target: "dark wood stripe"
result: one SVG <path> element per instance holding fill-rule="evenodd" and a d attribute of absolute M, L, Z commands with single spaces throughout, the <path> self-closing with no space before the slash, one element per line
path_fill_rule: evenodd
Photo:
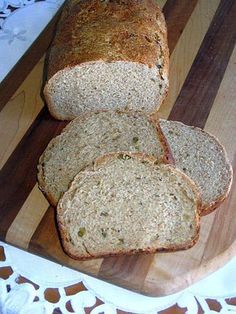
<path fill-rule="evenodd" d="M 205 124 L 216 96 L 218 90 L 226 69 L 228 62 L 234 48 L 236 40 L 236 0 L 222 0 L 217 10 L 196 57 L 179 95 L 173 107 L 169 117 L 170 120 L 176 120 L 181 121 L 187 124 L 198 126 L 203 128 Z"/>
<path fill-rule="evenodd" d="M 57 228 L 56 227 L 56 214 L 55 210 L 51 205 L 47 210 L 31 239 L 28 249 L 31 252 L 38 255 L 44 255 L 44 257 L 48 258 L 51 260 L 57 260 L 56 256 L 53 256 L 53 254 L 62 251 L 61 245 Z M 48 239 L 45 242 L 44 239 Z M 66 254 L 63 251 L 62 254 Z"/>
<path fill-rule="evenodd" d="M 57 13 L 34 42 L 32 44 L 21 58 L 6 77 L 0 84 L 0 112 L 4 106 L 12 96 L 20 85 L 43 55 L 49 46 L 54 35 L 55 31 L 55 27 L 59 17 L 61 13 L 62 6 Z"/>
<path fill-rule="evenodd" d="M 199 0 L 168 0 L 164 6 L 163 11 L 166 21 L 168 33 L 168 41 L 169 49 L 170 53 L 172 53 L 188 21 L 188 20 L 192 13 L 198 1 Z"/>
<path fill-rule="evenodd" d="M 5 164 L 0 172 L 0 213 L 1 217 L 0 222 L 0 239 L 3 240 L 8 229 L 20 209 L 34 186 L 36 182 L 37 165 L 39 157 L 46 147 L 51 138 L 58 134 L 66 124 L 65 122 L 59 122 L 51 117 L 47 110 L 44 108 L 37 117 L 12 154 Z"/>

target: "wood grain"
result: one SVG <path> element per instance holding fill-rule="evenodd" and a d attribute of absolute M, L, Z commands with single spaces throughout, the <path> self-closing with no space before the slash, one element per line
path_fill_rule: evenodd
<path fill-rule="evenodd" d="M 222 142 L 223 142 L 226 149 L 231 162 L 233 161 L 234 157 L 235 151 L 236 117 L 235 105 L 236 93 L 236 88 L 235 90 L 236 82 L 236 47 L 234 50 L 229 61 L 224 77 L 222 81 L 209 115 L 206 123 L 205 128 L 208 132 L 214 133 L 215 136 Z"/>
<path fill-rule="evenodd" d="M 36 229 L 44 215 L 49 205 L 47 200 L 39 190 L 36 184 L 28 197 L 10 226 L 6 234 L 5 240 L 10 243 L 14 243 L 15 245 L 20 247 L 26 250 L 30 241 Z"/>
<path fill-rule="evenodd" d="M 172 53 L 190 17 L 198 1 L 196 0 L 168 0 L 164 6 L 163 11 L 166 21 L 168 33 L 168 43 L 170 54 Z"/>
<path fill-rule="evenodd" d="M 192 125 L 200 127 L 204 127 L 207 118 L 216 95 L 218 89 L 222 79 L 230 57 L 234 48 L 236 40 L 236 29 L 235 25 L 236 15 L 236 2 L 233 0 L 222 0 L 212 21 L 208 31 L 201 46 L 182 89 L 172 110 L 169 117 L 170 120 L 177 120 Z"/>
<path fill-rule="evenodd" d="M 157 2 L 160 8 L 163 10 L 163 8 L 167 0 L 157 0 Z"/>
<path fill-rule="evenodd" d="M 23 82 L 16 92 L 11 98 L 9 102 L 3 108 L 0 113 L 0 122 L 1 128 L 0 147 L 2 148 L 0 152 L 0 169 L 3 166 L 18 144 L 43 107 L 44 103 L 40 95 L 41 88 L 42 84 L 43 72 L 45 57 L 42 57 L 41 59 Z"/>
<path fill-rule="evenodd" d="M 0 239 L 4 239 L 7 231 L 29 194 L 36 182 L 36 172 L 38 159 L 46 147 L 51 138 L 58 134 L 65 125 L 65 123 L 54 120 L 49 114 L 46 109 L 43 109 L 26 133 L 12 154 L 3 167 L 0 173 L 0 206 L 1 210 L 0 231 Z M 24 160 L 24 163 L 20 163 L 19 160 Z"/>
<path fill-rule="evenodd" d="M 99 270 L 99 277 L 109 281 L 113 281 L 113 278 L 116 278 L 116 284 L 130 289 L 138 291 L 138 292 L 143 290 L 143 284 L 153 261 L 155 254 L 149 254 L 147 255 L 143 254 L 141 255 L 127 256 L 115 257 L 111 257 L 103 259 L 103 261 Z"/>
<path fill-rule="evenodd" d="M 170 62 L 169 89 L 167 97 L 160 109 L 158 113 L 163 118 L 168 118 L 170 113 L 183 85 L 201 44 L 209 27 L 213 17 L 218 7 L 220 0 L 211 0 L 207 1 L 203 0 L 199 0 L 181 35 L 175 48 L 171 55 Z"/>

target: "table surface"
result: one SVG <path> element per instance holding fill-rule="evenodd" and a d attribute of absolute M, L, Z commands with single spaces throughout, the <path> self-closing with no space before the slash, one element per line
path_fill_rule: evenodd
<path fill-rule="evenodd" d="M 235 107 L 235 66 L 236 62 L 235 47 L 235 19 L 236 5 L 235 1 L 218 0 L 179 1 L 157 1 L 164 7 L 169 33 L 169 44 L 171 56 L 170 65 L 170 89 L 168 97 L 165 103 L 161 108 L 160 113 L 162 117 L 168 117 L 178 119 L 190 124 L 198 125 L 212 132 L 228 145 L 227 150 L 235 167 L 235 153 L 234 136 L 236 116 Z M 0 144 L 3 148 L 0 153 L 0 168 L 4 166 L 20 142 L 25 136 L 26 132 L 33 123 L 37 123 L 37 117 L 44 105 L 40 95 L 43 75 L 44 55 L 1 111 L 0 116 L 1 133 Z M 30 217 L 32 205 L 34 205 L 34 212 L 38 212 L 37 221 L 46 224 L 49 215 L 47 202 L 40 196 L 36 186 L 32 186 L 32 190 L 23 204 L 25 214 Z M 35 236 L 35 225 L 24 234 L 25 248 L 29 246 L 31 241 Z M 214 33 L 208 32 L 215 24 L 222 28 L 218 41 L 214 41 Z M 219 24 L 218 19 L 222 19 L 221 13 L 215 19 L 215 15 L 220 10 L 227 18 L 228 23 Z M 205 39 L 207 53 L 207 58 L 202 59 L 202 44 Z M 16 237 L 18 230 L 12 228 L 13 233 L 8 233 L 8 242 L 11 242 L 11 237 Z M 199 84 L 199 91 L 191 90 L 191 86 L 196 80 Z M 219 221 L 220 216 L 215 215 L 210 218 Z M 235 231 L 230 234 L 235 240 Z M 213 249 L 217 249 L 216 244 L 212 243 Z M 211 64 L 220 64 L 218 68 Z M 222 45 L 226 40 L 228 45 Z M 215 51 L 221 51 L 216 56 Z M 185 106 L 188 101 L 191 106 Z M 218 131 L 216 125 L 220 126 Z M 230 132 L 225 130 L 229 128 Z"/>

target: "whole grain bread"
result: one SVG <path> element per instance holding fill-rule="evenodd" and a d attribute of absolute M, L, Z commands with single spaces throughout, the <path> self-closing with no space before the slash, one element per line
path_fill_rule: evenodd
<path fill-rule="evenodd" d="M 57 219 L 63 246 L 67 254 L 76 259 L 86 259 L 111 255 L 130 254 L 141 252 L 174 251 L 191 247 L 197 241 L 199 230 L 199 218 L 198 211 L 200 207 L 200 201 L 199 194 L 192 180 L 171 165 L 162 164 L 158 165 L 155 158 L 139 153 L 132 154 L 124 152 L 119 152 L 103 156 L 97 159 L 93 165 L 81 172 L 74 178 L 68 191 L 64 193 L 57 206 Z"/>
<path fill-rule="evenodd" d="M 40 188 L 46 195 L 51 204 L 55 206 L 61 196 L 68 188 L 69 184 L 77 173 L 82 169 L 92 163 L 94 159 L 104 154 L 111 152 L 116 152 L 121 150 L 139 152 L 145 152 L 157 158 L 159 162 L 167 163 L 172 161 L 168 146 L 162 133 L 156 116 L 151 118 L 140 112 L 105 111 L 101 111 L 83 115 L 69 123 L 62 133 L 51 141 L 45 151 L 40 158 L 38 168 L 38 179 Z"/>
<path fill-rule="evenodd" d="M 76 1 L 70 0 L 65 8 L 58 26 L 55 38 L 51 47 L 48 64 L 48 79 L 44 91 L 45 97 L 51 114 L 57 119 L 70 120 L 85 112 L 101 109 L 124 109 L 143 110 L 148 113 L 157 110 L 165 97 L 168 87 L 169 53 L 167 43 L 167 32 L 164 17 L 155 0 L 129 0 L 102 1 L 98 0 Z"/>
<path fill-rule="evenodd" d="M 201 215 L 205 215 L 211 212 L 222 203 L 229 193 L 232 182 L 233 174 L 232 167 L 228 159 L 225 149 L 214 136 L 199 128 L 185 125 L 185 124 L 175 121 L 169 121 L 160 119 L 160 125 L 167 140 L 170 146 L 176 166 L 187 174 L 196 184 L 200 192 L 202 200 L 202 204 Z"/>

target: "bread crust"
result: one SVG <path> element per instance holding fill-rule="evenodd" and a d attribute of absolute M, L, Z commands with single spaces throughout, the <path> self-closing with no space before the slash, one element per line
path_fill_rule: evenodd
<path fill-rule="evenodd" d="M 77 255 L 71 250 L 71 246 L 69 240 L 69 235 L 66 229 L 63 224 L 61 217 L 61 213 L 63 213 L 63 209 L 61 206 L 61 199 L 59 202 L 57 208 L 57 219 L 58 227 L 60 235 L 61 242 L 65 253 L 74 259 L 79 260 L 85 260 L 104 257 L 126 255 L 130 255 L 143 253 L 147 254 L 161 252 L 172 252 L 180 250 L 185 250 L 191 248 L 197 241 L 199 237 L 200 229 L 200 218 L 201 200 L 199 192 L 195 184 L 189 177 L 179 170 L 172 165 L 166 165 L 167 167 L 171 167 L 184 178 L 189 181 L 189 185 L 191 186 L 195 193 L 196 197 L 196 228 L 196 232 L 193 238 L 182 245 L 171 245 L 167 247 L 157 248 L 158 249 L 151 248 L 127 250 L 121 250 L 115 253 L 106 252 L 99 254 L 92 254 L 87 251 L 87 255 Z M 146 161 L 153 165 L 158 164 L 155 158 L 147 154 L 143 153 L 133 153 L 122 151 L 124 152 L 110 153 L 97 158 L 94 163 L 93 167 L 89 167 L 80 172 L 71 183 L 70 187 L 73 187 L 74 182 L 83 175 L 84 172 L 92 172 L 92 173 L 111 160 L 118 158 L 121 154 L 130 156 L 131 158 L 135 158 Z"/>
<path fill-rule="evenodd" d="M 37 175 L 38 185 L 40 189 L 43 193 L 49 202 L 53 207 L 57 207 L 57 200 L 48 190 L 46 186 L 44 171 L 44 165 L 45 151 L 47 150 L 57 142 L 57 138 L 61 136 L 61 135 L 69 130 L 76 121 L 82 122 L 92 115 L 102 112 L 111 112 L 111 110 L 97 110 L 96 112 L 90 113 L 85 113 L 79 117 L 75 119 L 64 128 L 61 133 L 54 138 L 50 141 L 42 155 L 40 156 L 38 165 L 37 167 L 38 171 Z M 156 130 L 157 137 L 161 144 L 164 152 L 163 157 L 158 161 L 161 163 L 170 163 L 174 164 L 174 160 L 172 156 L 171 151 L 163 133 L 159 124 L 158 116 L 149 116 L 143 112 L 137 111 L 117 110 L 113 110 L 114 113 L 118 113 L 125 114 L 131 116 L 138 115 L 146 117 Z"/>
<path fill-rule="evenodd" d="M 142 63 L 151 67 L 157 66 L 160 59 L 159 53 L 163 61 L 162 75 L 167 77 L 169 65 L 169 53 L 167 43 L 167 33 L 165 19 L 155 0 L 123 0 L 107 1 L 93 0 L 91 1 L 69 1 L 67 7 L 59 22 L 57 32 L 51 48 L 48 67 L 48 79 L 50 79 L 54 74 L 63 69 L 84 63 L 98 61 L 110 62 L 119 61 L 128 61 Z"/>
<path fill-rule="evenodd" d="M 61 71 L 66 72 L 76 66 L 90 65 L 96 62 L 104 62 L 109 63 L 119 61 L 139 63 L 143 64 L 151 68 L 155 67 L 157 71 L 157 75 L 163 80 L 164 89 L 156 107 L 159 107 L 166 97 L 168 89 L 169 57 L 169 51 L 167 41 L 167 30 L 165 20 L 163 15 L 155 0 L 125 0 L 103 1 L 97 0 L 87 1 L 78 1 L 70 0 L 64 10 L 58 25 L 56 34 L 50 50 L 48 61 L 48 75 L 47 82 L 44 89 L 44 93 L 51 115 L 57 119 L 64 120 L 70 120 L 75 117 L 68 113 L 64 115 L 57 110 L 53 104 L 53 98 L 50 92 L 50 86 L 56 75 L 60 74 Z"/>
<path fill-rule="evenodd" d="M 55 106 L 53 104 L 53 99 L 50 94 L 49 90 L 50 86 L 50 82 L 47 82 L 45 86 L 44 87 L 43 92 L 44 98 L 46 102 L 48 109 L 52 117 L 58 120 L 67 121 L 69 121 L 73 119 L 74 117 L 68 115 L 65 117 L 64 115 L 60 114 L 58 110 L 55 110 Z"/>
<path fill-rule="evenodd" d="M 159 137 L 159 138 L 161 142 L 165 153 L 162 161 L 165 163 L 175 164 L 175 161 L 169 145 L 167 140 L 166 139 L 159 122 L 159 116 L 157 112 L 150 114 L 149 120 L 155 127 L 157 131 L 157 134 L 161 135 Z"/>
<path fill-rule="evenodd" d="M 219 207 L 224 201 L 228 196 L 230 192 L 233 180 L 233 169 L 228 157 L 227 153 L 224 147 L 220 142 L 217 137 L 216 137 L 210 133 L 207 132 L 199 128 L 195 127 L 192 128 L 195 128 L 206 134 L 208 134 L 211 138 L 215 140 L 221 148 L 224 155 L 225 160 L 227 168 L 228 168 L 230 179 L 229 178 L 230 181 L 228 186 L 224 193 L 225 194 L 220 195 L 215 201 L 205 206 L 202 206 L 201 211 L 201 216 L 204 216 L 209 214 Z"/>
<path fill-rule="evenodd" d="M 228 164 L 230 165 L 230 171 L 231 175 L 230 184 L 229 184 L 227 189 L 224 194 L 219 197 L 213 202 L 206 206 L 201 208 L 201 210 L 200 215 L 203 216 L 207 215 L 211 213 L 221 205 L 229 195 L 231 188 L 233 180 L 233 169 L 231 165 L 232 164 Z"/>
<path fill-rule="evenodd" d="M 89 256 L 85 255 L 78 256 L 74 254 L 70 251 L 70 247 L 66 241 L 63 239 L 66 237 L 67 233 L 61 230 L 60 223 L 58 223 L 61 235 L 61 241 L 63 248 L 64 251 L 67 255 L 76 260 L 85 260 L 102 258 L 109 257 L 114 257 L 114 256 L 118 257 L 124 255 L 128 255 L 128 256 L 136 254 L 148 254 L 163 253 L 167 253 L 185 250 L 189 249 L 194 246 L 199 238 L 199 230 L 194 239 L 188 243 L 187 242 L 184 246 L 178 245 L 180 246 L 174 246 L 164 247 L 160 249 L 153 249 L 149 248 L 145 249 L 134 249 L 129 251 L 121 250 L 115 253 L 103 252 L 105 253 L 97 255 L 91 254 Z"/>
<path fill-rule="evenodd" d="M 203 203 L 200 212 L 200 216 L 204 216 L 209 214 L 219 207 L 228 196 L 230 192 L 233 180 L 233 169 L 228 157 L 227 153 L 224 147 L 220 142 L 218 138 L 212 134 L 198 127 L 192 126 L 188 126 L 190 128 L 206 135 L 214 140 L 220 148 L 224 156 L 225 162 L 229 175 L 229 184 L 227 188 L 222 195 L 221 195 L 213 201 L 210 203 L 205 205 L 205 207 Z M 177 123 L 186 127 L 184 123 L 177 121 L 172 121 L 176 123 Z M 161 120 L 165 121 L 165 119 L 160 119 L 161 122 Z"/>

